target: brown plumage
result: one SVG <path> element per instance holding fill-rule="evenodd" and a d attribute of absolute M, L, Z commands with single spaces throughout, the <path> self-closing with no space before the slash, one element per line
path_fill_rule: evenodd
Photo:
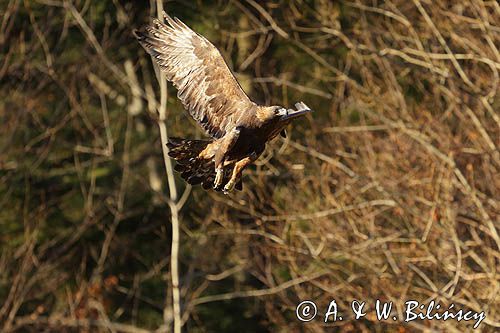
<path fill-rule="evenodd" d="M 192 30 L 177 18 L 172 18 L 164 13 L 166 24 L 156 19 L 149 25 L 140 30 L 134 32 L 138 40 L 178 90 L 178 97 L 187 111 L 211 137 L 211 140 L 194 140 L 170 138 L 168 143 L 169 155 L 177 161 L 176 169 L 189 184 L 202 184 L 203 188 L 213 187 L 217 190 L 230 191 L 235 187 L 241 190 L 241 174 L 243 169 L 258 158 L 265 148 L 265 144 L 279 133 L 284 131 L 285 126 L 294 118 L 311 111 L 303 102 L 296 103 L 297 110 L 288 109 L 278 106 L 259 106 L 250 100 L 236 80 L 217 48 L 205 38 Z"/>

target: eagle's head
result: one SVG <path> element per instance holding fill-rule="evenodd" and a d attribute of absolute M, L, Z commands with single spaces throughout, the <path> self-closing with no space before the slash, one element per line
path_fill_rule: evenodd
<path fill-rule="evenodd" d="M 295 104 L 296 110 L 292 109 L 288 109 L 281 106 L 274 106 L 274 109 L 275 117 L 281 121 L 287 121 L 287 122 L 293 119 L 306 114 L 313 111 L 304 103 L 302 102 L 298 102 Z"/>
<path fill-rule="evenodd" d="M 295 104 L 296 110 L 286 108 L 282 106 L 278 106 L 262 107 L 257 113 L 258 118 L 264 123 L 272 128 L 272 134 L 269 136 L 272 138 L 280 132 L 282 136 L 286 136 L 284 128 L 294 119 L 301 116 L 313 111 L 303 102 L 299 102 Z"/>

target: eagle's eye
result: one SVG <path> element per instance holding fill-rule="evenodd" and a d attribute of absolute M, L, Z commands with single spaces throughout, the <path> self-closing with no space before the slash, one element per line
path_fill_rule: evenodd
<path fill-rule="evenodd" d="M 283 116 L 287 115 L 287 109 L 282 107 L 276 107 L 274 111 L 275 115 L 278 116 Z"/>

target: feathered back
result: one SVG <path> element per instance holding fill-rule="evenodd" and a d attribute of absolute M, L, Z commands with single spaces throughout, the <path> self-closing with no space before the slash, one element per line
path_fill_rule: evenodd
<path fill-rule="evenodd" d="M 246 95 L 231 72 L 217 48 L 205 38 L 192 30 L 177 18 L 173 18 L 164 13 L 167 24 L 155 19 L 152 24 L 134 32 L 140 43 L 153 58 L 167 77 L 178 90 L 178 97 L 185 108 L 209 135 L 215 138 L 219 138 L 232 128 L 243 112 L 255 112 L 256 105 Z"/>

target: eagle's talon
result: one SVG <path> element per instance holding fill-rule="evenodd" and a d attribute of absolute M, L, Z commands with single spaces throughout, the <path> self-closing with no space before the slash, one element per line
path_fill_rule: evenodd
<path fill-rule="evenodd" d="M 223 190 L 225 194 L 227 194 L 233 190 L 235 186 L 235 181 L 231 180 L 225 185 L 225 186 Z"/>
<path fill-rule="evenodd" d="M 217 190 L 218 189 L 219 189 L 222 184 L 223 178 L 223 169 L 221 168 L 217 168 L 216 171 L 216 176 L 214 182 L 213 188 Z"/>

